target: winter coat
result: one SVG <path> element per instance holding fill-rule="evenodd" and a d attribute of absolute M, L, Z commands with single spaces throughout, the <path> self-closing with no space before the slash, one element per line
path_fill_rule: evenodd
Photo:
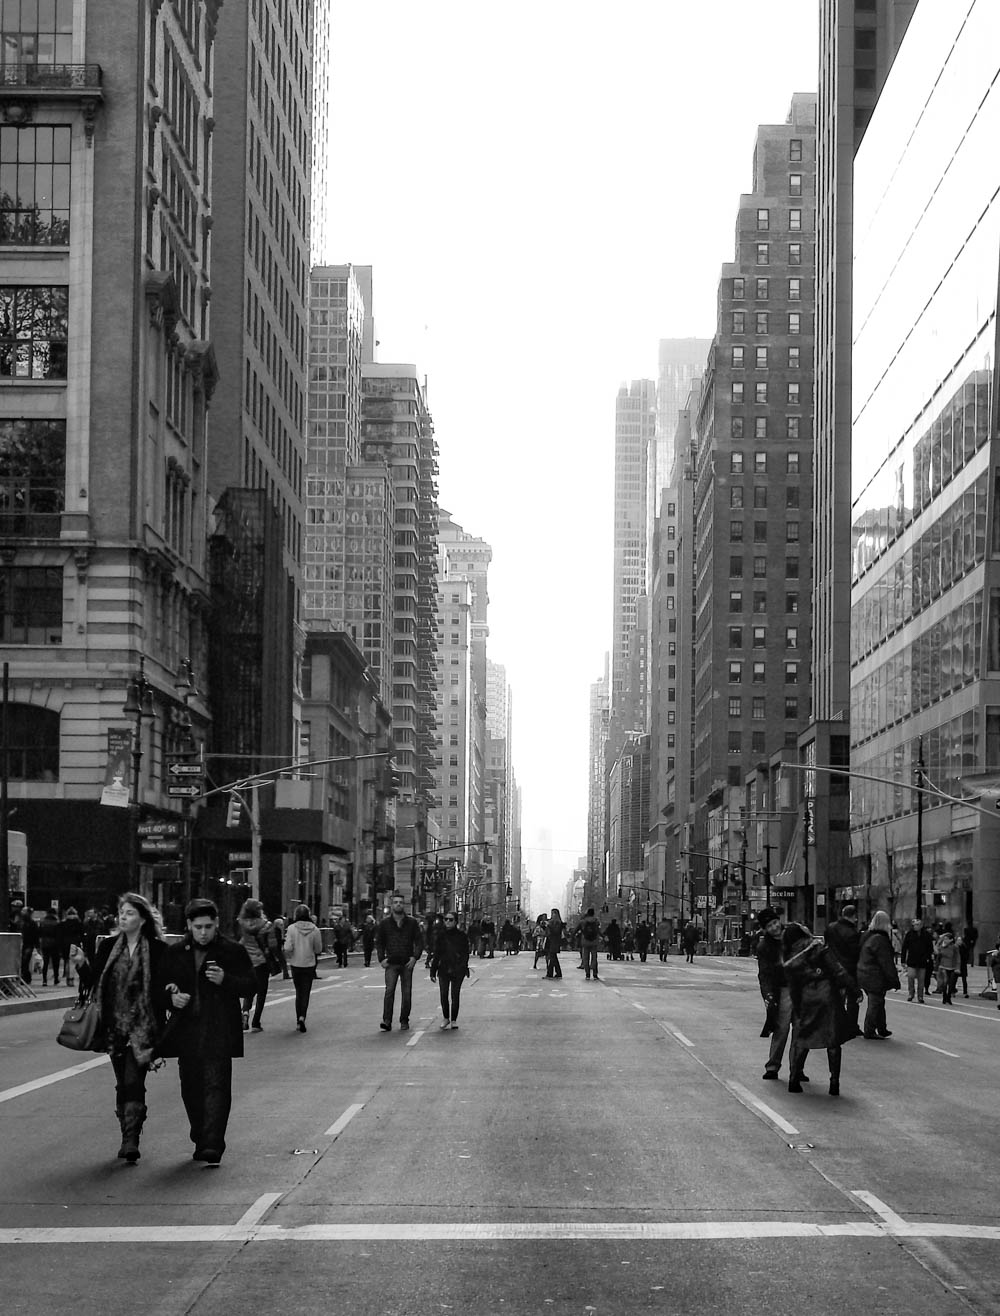
<path fill-rule="evenodd" d="M 322 950 L 322 934 L 314 922 L 304 919 L 292 921 L 286 932 L 283 947 L 287 962 L 291 968 L 315 968 L 318 957 Z"/>
<path fill-rule="evenodd" d="M 638 925 L 636 932 L 636 943 L 640 952 L 647 951 L 651 938 L 651 930 L 647 924 L 643 922 Z"/>
<path fill-rule="evenodd" d="M 601 929 L 599 920 L 596 915 L 584 917 L 579 926 L 582 944 L 589 946 L 599 945 L 601 938 Z"/>
<path fill-rule="evenodd" d="M 455 927 L 450 929 L 446 927 L 436 938 L 434 948 L 429 960 L 429 969 L 432 977 L 439 973 L 450 978 L 460 978 L 468 976 L 470 949 L 468 936 L 462 929 Z"/>
<path fill-rule="evenodd" d="M 168 947 L 164 971 L 167 982 L 175 985 L 192 998 L 182 1010 L 172 1012 L 166 1037 L 159 1051 L 165 1056 L 186 1055 L 241 1057 L 244 1053 L 241 1005 L 241 998 L 255 994 L 257 986 L 253 968 L 247 950 L 240 944 L 217 933 L 205 948 L 206 958 L 196 971 L 194 942 L 188 934 L 183 942 Z M 224 972 L 223 982 L 216 986 L 205 975 L 206 963 L 213 959 Z"/>
<path fill-rule="evenodd" d="M 71 945 L 83 946 L 83 921 L 76 915 L 71 915 L 64 918 L 60 923 L 60 950 L 63 955 L 68 956 Z"/>
<path fill-rule="evenodd" d="M 857 994 L 856 984 L 833 952 L 827 948 L 821 938 L 804 937 L 791 947 L 791 952 L 782 959 L 782 966 L 788 982 L 792 1003 L 792 1044 L 799 1048 L 820 1049 L 838 1046 L 856 1036 L 853 1024 L 848 1022 L 843 993 Z"/>
<path fill-rule="evenodd" d="M 902 961 L 905 966 L 915 968 L 925 968 L 932 963 L 934 952 L 934 944 L 932 936 L 928 929 L 922 928 L 918 931 L 910 928 L 903 938 L 901 954 Z"/>
<path fill-rule="evenodd" d="M 960 966 L 960 959 L 958 945 L 953 934 L 945 932 L 938 939 L 935 946 L 938 969 L 957 971 Z"/>
<path fill-rule="evenodd" d="M 782 987 L 788 985 L 782 964 L 782 951 L 780 938 L 776 938 L 764 933 L 759 940 L 756 952 L 758 964 L 758 980 L 762 997 L 767 998 L 779 999 Z"/>
<path fill-rule="evenodd" d="M 256 918 L 239 918 L 237 922 L 239 933 L 239 943 L 244 947 L 255 969 L 267 962 L 267 950 L 276 951 L 277 945 L 272 923 L 260 917 Z"/>
<path fill-rule="evenodd" d="M 377 956 L 380 962 L 385 961 L 391 966 L 401 967 L 407 964 L 409 960 L 419 961 L 424 949 L 424 933 L 417 919 L 404 914 L 400 923 L 391 915 L 381 921 L 378 926 L 376 937 Z"/>
<path fill-rule="evenodd" d="M 47 911 L 38 926 L 39 946 L 41 950 L 55 952 L 59 950 L 59 921 L 53 913 Z"/>
<path fill-rule="evenodd" d="M 862 941 L 857 970 L 857 983 L 863 990 L 880 995 L 900 987 L 900 981 L 893 957 L 890 935 L 883 931 L 869 931 Z"/>
<path fill-rule="evenodd" d="M 839 918 L 827 928 L 825 939 L 827 946 L 832 950 L 846 970 L 853 975 L 857 968 L 863 938 L 855 923 L 843 918 Z"/>

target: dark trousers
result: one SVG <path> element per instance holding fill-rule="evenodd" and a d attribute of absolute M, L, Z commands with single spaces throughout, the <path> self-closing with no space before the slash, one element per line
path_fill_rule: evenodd
<path fill-rule="evenodd" d="M 588 979 L 592 976 L 598 977 L 598 947 L 597 943 L 589 943 L 585 942 L 582 946 L 583 965 Z"/>
<path fill-rule="evenodd" d="M 30 964 L 33 951 L 33 947 L 22 947 L 21 954 L 21 977 L 24 982 L 30 984 L 31 980 L 31 969 Z"/>
<path fill-rule="evenodd" d="M 291 966 L 291 975 L 295 990 L 295 1004 L 296 1018 L 304 1020 L 307 1015 L 312 985 L 315 975 L 315 969 L 311 967 L 307 968 Z"/>
<path fill-rule="evenodd" d="M 370 944 L 363 942 L 364 964 L 365 967 L 369 967 L 371 963 L 374 945 L 373 943 Z"/>
<path fill-rule="evenodd" d="M 182 1098 L 189 1121 L 191 1140 L 197 1149 L 223 1152 L 225 1148 L 225 1137 L 232 1100 L 232 1058 L 228 1055 L 190 1053 L 180 1056 L 178 1061 Z"/>
<path fill-rule="evenodd" d="M 563 977 L 558 956 L 558 951 L 549 949 L 546 954 L 546 976 L 552 978 L 552 977 L 559 978 Z"/>
<path fill-rule="evenodd" d="M 252 995 L 245 997 L 242 1003 L 243 1012 L 248 1013 L 252 1004 L 256 1002 L 252 1021 L 252 1025 L 260 1025 L 263 1010 L 268 990 L 269 976 L 267 962 L 254 966 L 254 975 L 256 982 L 256 992 Z"/>
<path fill-rule="evenodd" d="M 60 954 L 58 948 L 51 948 L 43 947 L 41 953 L 43 962 L 42 971 L 42 981 L 44 986 L 50 967 L 52 970 L 54 983 L 58 984 L 59 980 L 59 974 Z"/>
<path fill-rule="evenodd" d="M 400 1023 L 408 1023 L 411 1009 L 413 966 L 408 964 L 400 966 L 386 964 L 385 969 L 385 991 L 383 1009 L 383 1021 L 391 1024 L 397 983 L 401 987 Z"/>
<path fill-rule="evenodd" d="M 884 1034 L 887 1030 L 887 1024 L 885 1004 L 885 993 L 867 991 L 867 1006 L 864 1027 L 864 1035 L 869 1038 Z"/>
<path fill-rule="evenodd" d="M 347 943 L 335 943 L 334 947 L 337 967 L 348 967 L 348 947 Z"/>
<path fill-rule="evenodd" d="M 464 981 L 464 974 L 453 976 L 438 971 L 438 980 L 443 1017 L 454 1022 L 458 1019 L 461 989 Z"/>
<path fill-rule="evenodd" d="M 144 1105 L 146 1094 L 145 1084 L 148 1066 L 140 1064 L 136 1059 L 131 1047 L 127 1047 L 122 1053 L 112 1053 L 111 1061 L 116 1081 L 116 1104 L 120 1107 L 129 1102 L 135 1102 Z"/>

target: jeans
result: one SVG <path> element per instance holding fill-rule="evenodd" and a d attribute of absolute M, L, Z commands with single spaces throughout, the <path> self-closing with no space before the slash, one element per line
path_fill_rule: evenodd
<path fill-rule="evenodd" d="M 191 1140 L 198 1150 L 214 1150 L 222 1153 L 225 1149 L 225 1136 L 231 1107 L 232 1059 L 229 1055 L 201 1054 L 195 1052 L 180 1056 L 178 1062 L 182 1098 L 189 1121 Z"/>
<path fill-rule="evenodd" d="M 769 1055 L 765 1065 L 765 1072 L 777 1074 L 780 1070 L 791 1022 L 792 1006 L 790 992 L 787 986 L 782 986 L 780 993 L 774 1030 L 771 1035 Z"/>
<path fill-rule="evenodd" d="M 42 984 L 46 984 L 49 969 L 51 966 L 54 984 L 58 985 L 59 981 L 59 974 L 60 954 L 58 949 L 43 947 L 41 951 L 43 963 L 42 970 Z"/>
<path fill-rule="evenodd" d="M 885 1006 L 885 992 L 866 991 L 867 1001 L 867 1007 L 864 1025 L 864 1037 L 871 1037 L 883 1034 L 887 1031 L 887 1024 Z"/>
<path fill-rule="evenodd" d="M 244 998 L 242 1004 L 243 1012 L 248 1013 L 252 1003 L 256 1001 L 252 1022 L 252 1026 L 260 1026 L 262 1013 L 268 989 L 269 975 L 267 962 L 254 966 L 254 975 L 256 982 L 256 992 L 252 995 Z"/>
<path fill-rule="evenodd" d="M 924 999 L 925 980 L 926 970 L 924 966 L 911 966 L 907 965 L 906 970 L 908 993 L 908 999 L 912 1001 L 916 989 L 917 1000 L 922 1003 Z"/>
<path fill-rule="evenodd" d="M 408 1023 L 411 1007 L 413 965 L 408 963 L 403 966 L 385 964 L 385 991 L 383 1009 L 383 1022 L 391 1024 L 397 983 L 401 986 L 400 1023 Z"/>
<path fill-rule="evenodd" d="M 111 1061 L 116 1081 L 116 1104 L 120 1107 L 129 1102 L 135 1102 L 144 1105 L 146 1093 L 145 1084 L 148 1066 L 140 1064 L 136 1059 L 130 1045 L 123 1052 L 111 1054 Z"/>
<path fill-rule="evenodd" d="M 549 950 L 546 954 L 546 977 L 562 978 L 562 973 L 558 957 L 558 951 L 554 950 Z"/>
<path fill-rule="evenodd" d="M 291 966 L 291 974 L 295 991 L 295 1006 L 296 1018 L 304 1020 L 307 1015 L 312 985 L 315 975 L 315 971 L 313 967 L 306 968 Z"/>
<path fill-rule="evenodd" d="M 464 974 L 453 976 L 438 971 L 438 980 L 443 1017 L 454 1022 L 458 1019 L 461 989 L 464 981 Z"/>
<path fill-rule="evenodd" d="M 583 966 L 586 972 L 586 978 L 590 978 L 591 976 L 598 977 L 598 947 L 597 943 L 583 943 L 582 949 L 583 955 Z"/>

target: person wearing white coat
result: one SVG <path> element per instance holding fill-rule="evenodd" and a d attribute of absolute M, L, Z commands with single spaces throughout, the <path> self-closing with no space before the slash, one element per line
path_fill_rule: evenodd
<path fill-rule="evenodd" d="M 296 907 L 293 920 L 289 925 L 284 938 L 284 953 L 290 969 L 295 991 L 295 1005 L 298 1031 L 306 1033 L 306 1019 L 313 980 L 316 975 L 316 966 L 322 947 L 322 936 L 307 905 L 301 904 Z"/>

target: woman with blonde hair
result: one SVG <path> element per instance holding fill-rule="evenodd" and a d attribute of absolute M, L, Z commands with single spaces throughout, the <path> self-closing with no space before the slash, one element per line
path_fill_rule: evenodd
<path fill-rule="evenodd" d="M 867 1005 L 863 1033 L 867 1040 L 886 1040 L 892 1035 L 887 1026 L 885 1003 L 886 992 L 900 989 L 900 981 L 893 954 L 891 938 L 891 921 L 886 911 L 877 911 L 872 917 L 861 945 L 857 974 L 858 984 L 867 994 Z"/>

